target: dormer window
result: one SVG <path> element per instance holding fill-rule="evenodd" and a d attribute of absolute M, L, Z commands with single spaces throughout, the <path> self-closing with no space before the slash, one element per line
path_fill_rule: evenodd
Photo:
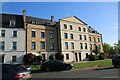
<path fill-rule="evenodd" d="M 45 26 L 50 26 L 50 23 L 45 23 Z"/>
<path fill-rule="evenodd" d="M 32 24 L 37 24 L 37 21 L 32 21 Z"/>
<path fill-rule="evenodd" d="M 10 26 L 15 26 L 15 20 L 11 20 L 10 22 Z"/>

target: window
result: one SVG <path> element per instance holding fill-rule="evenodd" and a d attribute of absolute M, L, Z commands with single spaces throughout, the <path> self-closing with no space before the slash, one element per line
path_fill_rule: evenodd
<path fill-rule="evenodd" d="M 70 26 L 70 30 L 73 30 L 73 28 L 71 24 Z"/>
<path fill-rule="evenodd" d="M 83 49 L 83 45 L 84 44 L 80 43 L 80 49 Z"/>
<path fill-rule="evenodd" d="M 54 43 L 51 43 L 50 45 L 50 49 L 53 50 L 54 48 Z"/>
<path fill-rule="evenodd" d="M 10 21 L 10 26 L 14 26 L 15 25 L 15 21 L 13 20 Z"/>
<path fill-rule="evenodd" d="M 94 36 L 94 42 L 96 42 L 96 38 Z"/>
<path fill-rule="evenodd" d="M 34 42 L 32 42 L 32 43 L 31 47 L 32 45 L 32 50 L 36 49 L 36 43 Z"/>
<path fill-rule="evenodd" d="M 12 62 L 16 62 L 16 56 L 12 56 Z"/>
<path fill-rule="evenodd" d="M 98 38 L 98 42 L 100 42 L 100 38 Z"/>
<path fill-rule="evenodd" d="M 53 32 L 51 32 L 50 35 L 50 39 L 53 39 Z"/>
<path fill-rule="evenodd" d="M 37 21 L 32 21 L 32 24 L 37 24 Z"/>
<path fill-rule="evenodd" d="M 4 37 L 5 37 L 5 30 L 1 30 L 1 36 Z"/>
<path fill-rule="evenodd" d="M 92 50 L 92 44 L 90 44 L 90 50 Z"/>
<path fill-rule="evenodd" d="M 17 31 L 13 31 L 13 37 L 17 37 Z"/>
<path fill-rule="evenodd" d="M 45 38 L 45 32 L 41 32 L 41 38 Z"/>
<path fill-rule="evenodd" d="M 89 37 L 89 41 L 91 42 L 91 37 Z"/>
<path fill-rule="evenodd" d="M 5 44 L 4 42 L 0 42 L 0 50 L 4 50 Z"/>
<path fill-rule="evenodd" d="M 85 49 L 87 49 L 87 43 L 85 43 Z"/>
<path fill-rule="evenodd" d="M 84 35 L 84 40 L 86 40 L 86 35 Z"/>
<path fill-rule="evenodd" d="M 68 49 L 68 42 L 65 42 L 65 49 Z"/>
<path fill-rule="evenodd" d="M 34 37 L 35 37 L 35 31 L 32 31 L 32 32 L 31 36 Z"/>
<path fill-rule="evenodd" d="M 81 27 L 78 27 L 78 31 L 81 31 Z"/>
<path fill-rule="evenodd" d="M 66 54 L 66 59 L 69 59 L 69 54 Z"/>
<path fill-rule="evenodd" d="M 67 25 L 65 23 L 64 25 L 64 29 L 67 29 Z"/>
<path fill-rule="evenodd" d="M 86 54 L 86 58 L 89 58 L 89 56 L 87 52 Z"/>
<path fill-rule="evenodd" d="M 13 42 L 13 50 L 17 50 L 17 42 Z"/>
<path fill-rule="evenodd" d="M 74 44 L 75 43 L 71 42 L 71 49 L 74 49 Z"/>
<path fill-rule="evenodd" d="M 99 50 L 101 50 L 101 46 L 99 44 Z"/>
<path fill-rule="evenodd" d="M 67 39 L 68 38 L 67 33 L 64 33 L 64 38 Z"/>
<path fill-rule="evenodd" d="M 83 32 L 86 32 L 86 30 L 87 29 L 83 28 Z"/>
<path fill-rule="evenodd" d="M 82 35 L 79 35 L 79 39 L 82 40 Z"/>
<path fill-rule="evenodd" d="M 73 34 L 70 34 L 70 38 L 73 39 Z"/>
<path fill-rule="evenodd" d="M 45 49 L 45 42 L 41 42 L 41 49 Z"/>
<path fill-rule="evenodd" d="M 98 48 L 97 47 L 96 43 L 95 45 L 94 43 L 94 49 Z"/>

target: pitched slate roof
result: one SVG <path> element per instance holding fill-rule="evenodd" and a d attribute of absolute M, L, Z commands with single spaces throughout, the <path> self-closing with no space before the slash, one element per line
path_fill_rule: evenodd
<path fill-rule="evenodd" d="M 24 28 L 23 17 L 23 15 L 9 14 L 0 14 L 0 19 L 2 19 L 2 22 L 0 22 L 0 27 L 11 28 Z M 56 21 L 52 22 L 51 20 L 39 18 L 28 16 L 26 16 L 26 22 L 32 24 L 32 21 L 36 21 L 38 23 L 35 25 L 40 25 L 50 26 L 54 26 L 57 22 Z M 15 26 L 11 26 L 9 25 L 11 20 L 17 21 L 16 22 Z M 48 25 L 48 24 L 49 24 L 50 25 Z"/>
<path fill-rule="evenodd" d="M 22 15 L 8 14 L 0 14 L 0 20 L 1 18 L 2 22 L 0 22 L 0 27 L 9 28 L 24 28 L 23 19 Z M 15 26 L 10 26 L 10 21 L 13 20 L 15 21 Z"/>
<path fill-rule="evenodd" d="M 35 25 L 45 25 L 49 24 L 49 26 L 53 26 L 58 22 L 56 21 L 52 22 L 51 20 L 39 18 L 29 16 L 25 17 L 27 18 L 26 21 L 28 23 L 32 23 L 32 21 L 36 21 L 38 23 Z"/>

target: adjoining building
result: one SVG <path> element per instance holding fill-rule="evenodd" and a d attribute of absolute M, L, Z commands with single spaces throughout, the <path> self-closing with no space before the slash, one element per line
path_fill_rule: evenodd
<path fill-rule="evenodd" d="M 32 53 L 36 55 L 43 55 L 43 56 L 45 60 L 49 60 L 49 56 L 52 54 L 56 54 L 58 50 L 57 39 L 57 31 L 55 25 L 58 22 L 54 21 L 54 16 L 51 16 L 51 20 L 44 19 L 38 18 L 27 16 L 26 15 L 26 11 L 23 11 L 23 15 L 24 21 L 25 27 L 24 25 L 26 35 L 25 36 L 26 41 L 25 39 L 26 48 L 25 46 L 26 50 L 26 53 Z"/>
<path fill-rule="evenodd" d="M 14 62 L 18 62 L 22 63 L 24 54 L 28 54 L 31 53 L 36 55 L 43 55 L 44 59 L 44 60 L 48 61 L 51 54 L 54 54 L 59 53 L 64 55 L 64 61 L 67 62 L 76 62 L 81 61 L 88 60 L 88 56 L 94 48 L 96 46 L 98 46 L 102 53 L 103 49 L 102 40 L 102 34 L 98 33 L 97 31 L 90 27 L 84 22 L 75 16 L 68 17 L 60 19 L 57 21 L 54 20 L 54 16 L 51 16 L 51 20 L 39 18 L 28 16 L 26 16 L 26 12 L 24 9 L 22 15 L 5 14 L 1 14 L 2 16 L 2 23 L 0 23 L 0 31 L 1 35 L 0 40 L 0 48 L 2 52 L 0 54 L 1 54 L 5 57 L 3 57 L 5 63 L 10 62 L 8 63 Z"/>
<path fill-rule="evenodd" d="M 25 51 L 25 41 L 24 37 L 25 39 L 25 34 L 23 22 L 23 18 L 22 15 L 18 15 L 6 14 L 0 14 L 0 18 L 2 18 L 2 23 L 0 23 L 0 54 L 2 57 L 1 62 L 8 63 L 12 63 L 16 62 L 21 63 L 23 62 L 23 58 Z"/>

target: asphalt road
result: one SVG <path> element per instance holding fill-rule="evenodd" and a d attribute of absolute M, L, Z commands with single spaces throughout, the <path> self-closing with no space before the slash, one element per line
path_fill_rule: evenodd
<path fill-rule="evenodd" d="M 86 70 L 77 70 L 63 71 L 48 72 L 36 72 L 32 73 L 32 77 L 35 78 L 119 78 L 120 76 L 120 68 L 115 68 L 109 67 L 111 68 L 102 68 L 94 69 L 90 70 L 92 69 Z"/>

